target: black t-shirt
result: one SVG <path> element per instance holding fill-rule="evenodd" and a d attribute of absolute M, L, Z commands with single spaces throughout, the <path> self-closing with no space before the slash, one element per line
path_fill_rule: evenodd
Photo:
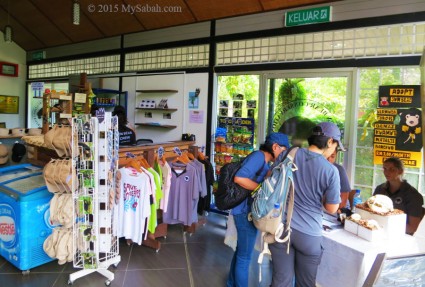
<path fill-rule="evenodd" d="M 136 144 L 136 138 L 135 134 L 133 130 L 127 127 L 119 127 L 119 145 L 132 145 Z"/>
<path fill-rule="evenodd" d="M 409 216 L 420 217 L 422 216 L 422 212 L 423 198 L 421 194 L 404 179 L 400 189 L 394 193 L 389 192 L 389 186 L 388 181 L 376 187 L 375 191 L 374 191 L 373 195 L 380 194 L 390 197 L 393 202 L 394 208 L 399 209 L 405 212 Z"/>

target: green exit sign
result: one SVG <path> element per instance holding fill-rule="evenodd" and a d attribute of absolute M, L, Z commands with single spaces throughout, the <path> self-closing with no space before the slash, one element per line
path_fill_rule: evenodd
<path fill-rule="evenodd" d="M 32 52 L 31 56 L 32 60 L 42 60 L 46 58 L 46 51 L 34 51 L 36 52 Z"/>
<path fill-rule="evenodd" d="M 326 6 L 324 7 L 320 7 L 308 9 L 294 11 L 286 12 L 285 15 L 285 26 L 288 27 L 303 25 L 309 24 L 329 22 L 331 21 L 331 16 L 332 6 Z"/>

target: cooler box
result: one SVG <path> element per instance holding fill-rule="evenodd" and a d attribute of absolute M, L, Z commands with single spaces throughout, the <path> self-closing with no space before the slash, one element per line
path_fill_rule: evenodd
<path fill-rule="evenodd" d="M 51 234 L 53 226 L 49 224 L 50 210 L 50 201 L 53 196 L 47 189 L 42 173 L 43 169 L 29 164 L 16 165 L 0 168 L 0 255 L 21 270 L 28 270 L 32 268 L 54 260 L 47 255 L 43 249 L 43 244 L 46 238 Z"/>

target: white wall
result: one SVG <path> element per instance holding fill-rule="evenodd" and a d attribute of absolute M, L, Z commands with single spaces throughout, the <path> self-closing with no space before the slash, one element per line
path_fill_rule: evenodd
<path fill-rule="evenodd" d="M 187 74 L 182 73 L 166 74 L 147 75 L 135 77 L 123 77 L 123 91 L 128 91 L 128 108 L 127 115 L 129 121 L 133 126 L 135 122 L 157 122 L 163 124 L 178 126 L 172 130 L 153 127 L 136 127 L 137 138 L 148 138 L 158 143 L 163 142 L 180 140 L 183 133 L 190 133 L 196 135 L 196 145 L 201 146 L 206 144 L 206 138 L 205 134 L 207 129 L 206 122 L 207 111 L 208 73 Z M 170 120 L 162 118 L 163 113 L 159 111 L 152 111 L 152 119 L 144 117 L 145 111 L 135 109 L 140 103 L 141 99 L 151 99 L 156 100 L 157 105 L 162 98 L 167 98 L 169 108 L 175 108 L 179 110 L 170 114 L 172 118 Z M 199 100 L 199 105 L 197 109 L 189 109 L 189 92 L 193 92 L 198 88 L 200 89 Z M 202 123 L 190 123 L 190 111 L 203 112 Z M 143 90 L 168 89 L 178 90 L 178 93 L 137 93 L 136 90 Z"/>
<path fill-rule="evenodd" d="M 13 96 L 19 96 L 19 114 L 0 114 L 0 122 L 6 122 L 6 127 L 8 128 L 25 127 L 25 104 L 26 106 L 25 81 L 27 76 L 26 53 L 24 50 L 14 43 L 5 43 L 4 40 L 3 33 L 0 31 L 0 61 L 8 62 L 19 65 L 18 70 L 19 70 L 18 77 L 14 77 L 0 76 L 0 95 Z"/>
<path fill-rule="evenodd" d="M 208 102 L 208 73 L 197 73 L 195 74 L 186 74 L 185 95 L 185 105 L 186 109 L 184 115 L 184 126 L 183 133 L 188 133 L 196 135 L 196 145 L 200 147 L 206 145 L 206 131 L 210 129 L 206 124 L 207 120 L 207 116 L 208 108 L 207 104 Z M 199 100 L 199 109 L 188 109 L 189 105 L 189 92 L 194 92 L 198 88 L 200 89 Z M 193 111 L 203 113 L 202 123 L 190 123 L 190 112 Z"/>

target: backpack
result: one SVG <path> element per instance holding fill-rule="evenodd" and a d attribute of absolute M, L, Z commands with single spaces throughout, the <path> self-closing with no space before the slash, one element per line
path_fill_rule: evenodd
<path fill-rule="evenodd" d="M 294 160 L 298 147 L 291 147 L 280 162 L 273 168 L 269 177 L 263 182 L 254 199 L 252 206 L 251 217 L 256 228 L 262 232 L 263 249 L 259 256 L 258 262 L 261 264 L 264 254 L 270 254 L 268 247 L 268 243 L 280 242 L 280 243 L 288 241 L 288 248 L 287 252 L 289 252 L 289 245 L 291 229 L 290 228 L 294 203 L 294 189 L 293 174 L 297 169 Z M 275 203 L 279 203 L 278 217 L 272 213 L 276 212 L 275 207 Z"/>
<path fill-rule="evenodd" d="M 225 164 L 221 167 L 220 172 L 217 191 L 214 194 L 215 204 L 218 209 L 223 210 L 231 209 L 238 205 L 250 195 L 251 191 L 242 187 L 233 181 L 236 173 L 242 165 L 242 161 Z"/>

